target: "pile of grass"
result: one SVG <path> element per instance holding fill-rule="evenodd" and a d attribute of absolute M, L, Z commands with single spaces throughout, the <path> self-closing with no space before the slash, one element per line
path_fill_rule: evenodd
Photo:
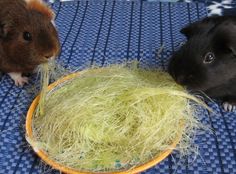
<path fill-rule="evenodd" d="M 68 81 L 50 91 L 46 95 L 45 88 L 45 84 L 41 96 L 41 102 L 37 108 L 43 112 L 35 112 L 32 124 L 35 144 L 41 149 L 47 153 L 49 157 L 59 163 L 71 168 L 82 171 L 95 172 L 117 171 L 129 169 L 146 162 L 158 156 L 165 150 L 171 148 L 172 143 L 180 140 L 178 149 L 185 153 L 190 150 L 191 142 L 191 137 L 199 126 L 201 126 L 195 116 L 195 107 L 191 102 L 202 104 L 199 100 L 187 93 L 185 89 L 174 82 L 172 78 L 166 73 L 158 71 L 151 71 L 114 65 L 109 67 L 89 69 L 81 72 L 79 76 Z M 44 75 L 44 84 L 47 79 L 48 75 Z"/>

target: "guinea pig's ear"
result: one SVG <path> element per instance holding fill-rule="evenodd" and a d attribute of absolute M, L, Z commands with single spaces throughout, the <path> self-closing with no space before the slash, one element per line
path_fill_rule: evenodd
<path fill-rule="evenodd" d="M 183 28 L 182 28 L 180 32 L 186 36 L 188 38 L 186 39 L 190 39 L 193 36 L 197 34 L 201 34 L 206 33 L 213 28 L 214 24 L 210 24 L 205 22 L 205 20 L 201 21 L 198 21 L 190 24 Z"/>
<path fill-rule="evenodd" d="M 236 30 L 236 25 L 232 24 L 227 24 L 229 25 L 224 25 L 219 27 L 219 28 L 215 34 L 215 36 L 213 38 L 213 42 L 212 42 L 214 47 L 216 51 L 221 51 L 219 52 L 234 54 L 232 55 L 236 56 L 236 33 L 235 28 Z"/>
<path fill-rule="evenodd" d="M 219 16 L 215 16 L 211 17 L 207 17 L 202 20 L 198 21 L 195 22 L 188 25 L 182 29 L 181 30 L 180 32 L 183 34 L 189 39 L 193 36 L 197 34 L 208 34 L 214 30 L 218 23 L 221 19 Z"/>
<path fill-rule="evenodd" d="M 34 10 L 39 12 L 47 17 L 51 20 L 53 20 L 55 16 L 54 12 L 46 5 L 46 3 L 41 0 L 25 0 L 25 1 L 27 4 L 28 9 L 30 10 Z"/>
<path fill-rule="evenodd" d="M 195 28 L 196 24 L 194 22 L 193 24 L 189 24 L 189 25 L 181 29 L 180 32 L 186 36 L 187 38 L 188 39 L 189 39 L 193 36 L 196 31 L 196 26 Z"/>

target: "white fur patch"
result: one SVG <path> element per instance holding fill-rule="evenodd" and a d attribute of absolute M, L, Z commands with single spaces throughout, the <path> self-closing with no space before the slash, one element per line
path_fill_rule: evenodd
<path fill-rule="evenodd" d="M 16 86 L 21 86 L 22 88 L 23 85 L 28 83 L 28 77 L 24 77 L 23 78 L 22 73 L 15 72 L 11 72 L 7 74 L 13 79 Z"/>
<path fill-rule="evenodd" d="M 224 102 L 223 105 L 223 109 L 226 111 L 231 112 L 235 110 L 236 108 L 236 106 L 230 103 L 226 102 Z"/>
<path fill-rule="evenodd" d="M 52 23 L 55 28 L 56 26 L 55 21 L 53 20 L 51 20 L 51 24 Z"/>

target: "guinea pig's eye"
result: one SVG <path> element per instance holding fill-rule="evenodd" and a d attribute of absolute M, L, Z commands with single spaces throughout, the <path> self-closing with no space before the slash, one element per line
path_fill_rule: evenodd
<path fill-rule="evenodd" d="M 24 40 L 29 41 L 33 40 L 32 39 L 32 35 L 28 32 L 26 30 L 23 34 L 23 36 Z"/>
<path fill-rule="evenodd" d="M 210 52 L 208 52 L 205 56 L 204 60 L 203 61 L 204 64 L 208 64 L 213 62 L 215 58 L 215 57 L 214 53 Z"/>

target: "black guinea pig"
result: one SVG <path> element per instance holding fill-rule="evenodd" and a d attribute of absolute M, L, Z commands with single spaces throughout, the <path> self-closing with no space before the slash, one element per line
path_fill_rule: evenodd
<path fill-rule="evenodd" d="M 169 72 L 176 82 L 186 87 L 191 90 L 200 91 L 213 98 L 219 99 L 223 101 L 223 108 L 228 111 L 233 111 L 236 107 L 236 16 L 216 16 L 212 17 L 208 17 L 200 21 L 190 24 L 181 30 L 181 33 L 187 37 L 186 43 L 177 51 L 172 55 L 168 68 Z"/>

